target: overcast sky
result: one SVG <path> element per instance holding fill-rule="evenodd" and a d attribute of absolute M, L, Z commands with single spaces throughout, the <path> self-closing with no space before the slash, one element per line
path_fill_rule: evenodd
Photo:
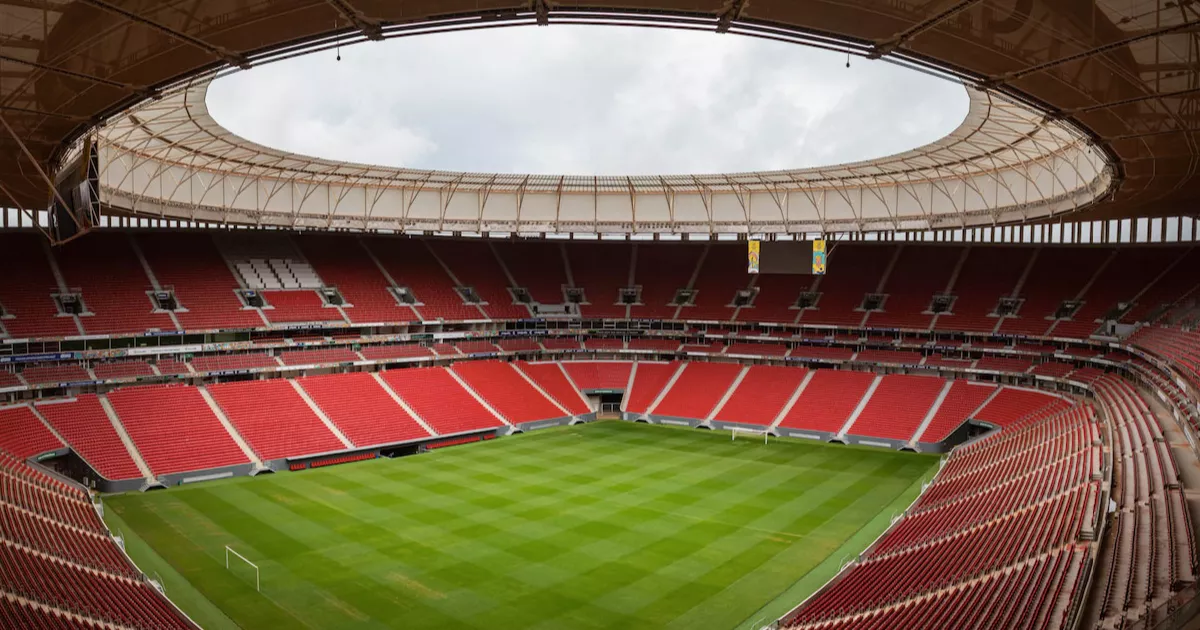
<path fill-rule="evenodd" d="M 967 96 L 962 86 L 882 62 L 854 58 L 847 70 L 845 56 L 800 46 L 732 35 L 671 30 L 553 25 L 545 28 L 521 27 L 421 36 L 343 48 L 340 63 L 332 50 L 231 75 L 213 84 L 207 102 L 214 118 L 234 132 L 267 146 L 322 157 L 403 167 L 514 173 L 619 174 L 701 173 L 806 167 L 881 157 L 930 142 L 952 131 L 967 113 Z"/>

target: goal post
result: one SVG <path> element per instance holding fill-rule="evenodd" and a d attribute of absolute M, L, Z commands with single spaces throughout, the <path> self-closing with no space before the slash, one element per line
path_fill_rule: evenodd
<path fill-rule="evenodd" d="M 731 441 L 735 441 L 739 433 L 748 435 L 749 436 L 756 436 L 761 435 L 763 439 L 763 444 L 767 444 L 770 434 L 768 429 L 755 429 L 744 427 L 734 426 L 730 427 L 731 435 Z"/>
<path fill-rule="evenodd" d="M 225 559 L 226 569 L 230 570 L 230 556 L 231 554 L 254 569 L 255 575 L 255 581 L 256 591 L 261 592 L 260 583 L 260 571 L 258 565 L 252 562 L 244 556 L 232 549 L 229 545 L 225 545 Z"/>

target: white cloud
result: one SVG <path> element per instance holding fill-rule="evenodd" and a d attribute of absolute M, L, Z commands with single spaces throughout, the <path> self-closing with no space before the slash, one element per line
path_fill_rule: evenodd
<path fill-rule="evenodd" d="M 510 28 L 421 36 L 344 48 L 340 63 L 327 51 L 232 75 L 213 84 L 207 102 L 214 118 L 238 134 L 265 145 L 310 155 L 403 167 L 479 171 L 586 174 L 649 174 L 718 172 L 805 167 L 873 158 L 910 149 L 950 133 L 964 118 L 968 103 L 963 87 L 883 62 L 855 59 L 847 70 L 844 56 L 795 45 L 730 35 L 634 28 L 552 26 Z"/>

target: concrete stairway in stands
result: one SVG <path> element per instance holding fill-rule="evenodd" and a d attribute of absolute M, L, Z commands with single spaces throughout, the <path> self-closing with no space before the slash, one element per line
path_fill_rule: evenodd
<path fill-rule="evenodd" d="M 563 413 L 563 417 L 571 417 L 573 421 L 578 420 L 578 416 L 573 414 L 544 389 L 533 379 L 515 364 L 509 364 L 509 366 L 545 398 Z"/>
<path fill-rule="evenodd" d="M 816 374 L 818 370 L 809 370 L 808 372 L 769 426 L 767 431 L 774 431 L 787 416 L 811 381 Z"/>
<path fill-rule="evenodd" d="M 950 391 L 953 381 L 947 380 L 938 396 L 929 409 L 926 415 L 909 440 L 908 444 L 912 445 L 917 443 L 937 414 Z"/>
<path fill-rule="evenodd" d="M 850 430 L 857 419 L 863 412 L 875 391 L 879 386 L 882 380 L 882 375 L 876 375 L 874 379 L 870 385 L 857 406 L 840 429 L 837 434 L 839 438 L 844 437 Z"/>
<path fill-rule="evenodd" d="M 115 431 L 144 478 L 150 483 L 154 483 L 156 480 L 152 472 L 121 423 L 115 410 L 106 396 L 102 394 L 97 396 L 99 402 Z"/>
<path fill-rule="evenodd" d="M 751 368 L 747 365 L 742 368 L 723 395 L 705 418 L 705 422 L 710 422 L 718 414 L 735 392 Z"/>
<path fill-rule="evenodd" d="M 349 449 L 354 448 L 356 445 L 352 443 L 340 429 L 320 408 L 304 389 L 300 385 L 295 379 L 287 379 L 289 383 L 305 403 L 321 421 L 331 433 Z"/>
<path fill-rule="evenodd" d="M 646 410 L 645 414 L 648 415 L 652 414 L 678 380 L 688 365 L 686 362 L 681 362 L 666 384 L 662 388 Z"/>
<path fill-rule="evenodd" d="M 502 422 L 507 426 L 512 427 L 512 423 L 502 414 L 498 411 L 486 400 L 476 392 L 474 388 L 456 373 L 451 366 L 445 370 L 450 376 L 482 406 L 490 413 Z"/>
<path fill-rule="evenodd" d="M 428 432 L 430 436 L 435 436 L 439 434 L 405 401 L 388 385 L 378 372 L 372 372 L 371 375 L 383 390 L 420 425 Z"/>
<path fill-rule="evenodd" d="M 234 441 L 254 465 L 256 469 L 266 469 L 266 466 L 233 425 L 206 387 L 200 386 L 197 389 L 216 417 L 229 434 Z"/>

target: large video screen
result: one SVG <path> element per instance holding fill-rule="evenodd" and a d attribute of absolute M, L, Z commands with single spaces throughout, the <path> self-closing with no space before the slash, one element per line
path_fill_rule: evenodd
<path fill-rule="evenodd" d="M 821 275 L 825 273 L 826 265 L 826 240 L 810 241 L 760 241 L 750 240 L 748 246 L 748 272 L 762 274 L 805 275 Z"/>

